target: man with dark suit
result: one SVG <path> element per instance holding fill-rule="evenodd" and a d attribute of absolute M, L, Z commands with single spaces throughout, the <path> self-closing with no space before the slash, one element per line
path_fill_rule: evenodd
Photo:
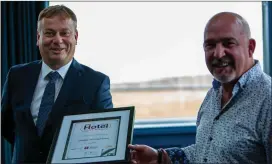
<path fill-rule="evenodd" d="M 54 134 L 64 115 L 88 112 L 93 109 L 105 109 L 113 107 L 110 89 L 110 82 L 109 77 L 88 67 L 78 63 L 74 58 L 75 48 L 78 39 L 77 22 L 76 15 L 68 8 L 62 5 L 57 5 L 48 7 L 41 12 L 38 19 L 37 42 L 42 57 L 42 61 L 36 61 L 26 64 L 22 64 L 12 67 L 9 72 L 3 90 L 1 108 L 2 106 L 1 114 L 2 136 L 10 142 L 14 146 L 12 163 L 45 163 L 47 158 Z"/>

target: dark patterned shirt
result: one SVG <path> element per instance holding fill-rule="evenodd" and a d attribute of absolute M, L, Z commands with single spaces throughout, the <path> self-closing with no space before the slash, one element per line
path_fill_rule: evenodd
<path fill-rule="evenodd" d="M 271 77 L 264 73 L 261 68 L 259 61 L 256 60 L 256 65 L 242 75 L 238 82 L 235 85 L 232 92 L 232 96 L 229 102 L 222 108 L 221 107 L 222 88 L 220 83 L 214 79 L 213 86 L 208 92 L 200 108 L 197 119 L 197 124 L 196 143 L 190 146 L 183 148 L 170 148 L 166 150 L 173 163 L 237 163 L 272 164 L 272 145 L 271 141 L 272 133 L 272 119 L 271 86 Z"/>

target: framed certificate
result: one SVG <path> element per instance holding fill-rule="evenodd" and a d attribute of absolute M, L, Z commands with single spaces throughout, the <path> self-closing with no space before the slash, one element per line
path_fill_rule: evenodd
<path fill-rule="evenodd" d="M 129 155 L 130 157 L 129 149 L 126 147 L 132 142 L 132 138 L 134 119 L 134 107 L 123 107 L 121 108 L 116 108 L 104 110 L 100 110 L 94 111 L 90 113 L 73 115 L 68 115 L 64 116 L 61 124 L 55 135 L 49 154 L 47 161 L 47 163 L 66 163 L 64 164 L 73 163 L 124 163 L 129 162 Z"/>

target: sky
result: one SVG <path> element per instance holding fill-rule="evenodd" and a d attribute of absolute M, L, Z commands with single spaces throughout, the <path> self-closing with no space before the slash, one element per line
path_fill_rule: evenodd
<path fill-rule="evenodd" d="M 262 30 L 262 2 L 50 2 L 50 5 L 59 4 L 63 4 L 72 9 L 77 16 L 79 36 L 75 54 L 75 58 L 81 63 L 106 74 L 110 77 L 111 83 L 135 82 L 153 80 L 168 77 L 205 75 L 210 73 L 206 67 L 203 48 L 203 32 L 206 24 L 210 17 L 219 12 L 226 11 L 236 12 L 245 18 L 248 22 L 251 29 L 252 36 L 257 42 L 255 53 L 255 58 L 262 62 L 263 49 Z"/>

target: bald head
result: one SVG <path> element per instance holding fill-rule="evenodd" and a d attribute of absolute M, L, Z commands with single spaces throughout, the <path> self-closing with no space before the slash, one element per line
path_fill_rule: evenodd
<path fill-rule="evenodd" d="M 249 27 L 248 23 L 243 17 L 238 14 L 230 12 L 221 12 L 215 15 L 210 19 L 206 25 L 204 33 L 204 39 L 205 37 L 205 36 L 210 27 L 216 24 L 221 23 L 232 23 L 237 26 L 237 27 L 241 29 L 241 32 L 248 38 L 246 39 L 250 39 L 251 37 L 250 27 Z"/>
<path fill-rule="evenodd" d="M 227 12 L 223 12 L 217 14 L 210 19 L 205 27 L 203 48 L 204 48 L 207 67 L 217 80 L 226 85 L 231 83 L 235 83 L 245 72 L 251 68 L 254 64 L 253 54 L 255 49 L 256 43 L 254 39 L 250 35 L 250 31 L 248 23 L 240 15 L 233 13 Z"/>

